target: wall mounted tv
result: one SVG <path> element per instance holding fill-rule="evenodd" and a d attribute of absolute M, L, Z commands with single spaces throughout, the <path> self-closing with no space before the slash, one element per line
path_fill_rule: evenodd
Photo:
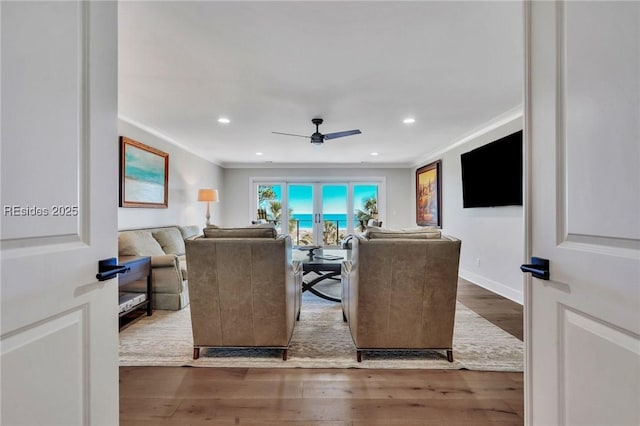
<path fill-rule="evenodd" d="M 504 206 L 513 205 L 522 205 L 523 195 L 523 183 L 522 130 L 514 133 L 461 155 L 462 186 L 463 192 L 463 208 Z"/>

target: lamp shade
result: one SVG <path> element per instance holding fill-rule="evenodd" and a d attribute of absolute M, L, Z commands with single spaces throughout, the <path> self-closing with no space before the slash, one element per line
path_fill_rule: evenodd
<path fill-rule="evenodd" d="M 218 190 L 216 189 L 199 189 L 198 194 L 198 201 L 200 201 L 213 202 L 218 201 Z"/>

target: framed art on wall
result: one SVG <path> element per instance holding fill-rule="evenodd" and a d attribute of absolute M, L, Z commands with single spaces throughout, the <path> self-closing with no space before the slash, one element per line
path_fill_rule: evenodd
<path fill-rule="evenodd" d="M 168 208 L 168 165 L 169 157 L 167 153 L 125 137 L 120 137 L 120 207 L 133 207 Z"/>
<path fill-rule="evenodd" d="M 418 226 L 433 226 L 442 227 L 441 214 L 441 159 L 437 161 L 416 169 L 416 221 Z"/>

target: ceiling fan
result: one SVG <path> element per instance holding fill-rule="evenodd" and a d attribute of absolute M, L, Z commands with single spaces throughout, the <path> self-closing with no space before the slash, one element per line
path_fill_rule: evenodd
<path fill-rule="evenodd" d="M 316 125 L 316 132 L 309 136 L 300 135 L 287 133 L 275 132 L 271 133 L 277 134 L 309 138 L 311 143 L 316 145 L 320 145 L 324 143 L 325 139 L 329 140 L 341 137 L 359 134 L 361 133 L 360 129 L 324 134 L 319 133 L 319 125 L 323 123 L 323 118 L 312 118 L 312 123 Z"/>

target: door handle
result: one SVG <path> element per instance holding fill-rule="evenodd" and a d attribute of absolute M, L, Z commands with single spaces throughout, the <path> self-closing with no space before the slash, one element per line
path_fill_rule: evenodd
<path fill-rule="evenodd" d="M 520 266 L 521 271 L 527 273 L 532 273 L 532 276 L 544 280 L 549 280 L 550 273 L 549 270 L 549 261 L 550 260 L 536 257 L 531 257 L 531 264 L 524 264 Z"/>
<path fill-rule="evenodd" d="M 99 260 L 98 268 L 99 270 L 97 275 L 96 273 L 96 277 L 99 281 L 103 281 L 111 279 L 115 277 L 120 273 L 128 272 L 130 269 L 129 267 L 117 264 L 117 258 L 110 258 L 108 259 Z"/>

